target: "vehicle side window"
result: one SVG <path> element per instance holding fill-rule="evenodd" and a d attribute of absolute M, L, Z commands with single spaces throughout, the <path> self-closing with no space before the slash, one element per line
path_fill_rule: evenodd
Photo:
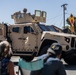
<path fill-rule="evenodd" d="M 24 29 L 24 33 L 28 33 L 33 32 L 35 31 L 29 26 L 25 26 Z"/>
<path fill-rule="evenodd" d="M 14 32 L 19 33 L 19 27 L 15 27 L 11 30 Z"/>
<path fill-rule="evenodd" d="M 0 28 L 0 35 L 2 35 L 2 28 Z"/>

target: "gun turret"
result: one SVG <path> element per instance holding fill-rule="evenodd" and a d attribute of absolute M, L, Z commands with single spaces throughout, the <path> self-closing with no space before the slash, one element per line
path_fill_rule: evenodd
<path fill-rule="evenodd" d="M 24 9 L 22 14 L 21 11 L 17 12 L 16 12 L 12 15 L 11 16 L 13 20 L 14 18 L 14 22 L 17 24 L 22 23 L 26 23 L 29 22 L 27 23 L 34 22 L 44 22 L 45 24 L 46 20 L 46 12 L 45 11 L 35 10 L 35 11 L 34 15 L 31 15 L 31 13 L 27 13 L 27 9 Z"/>

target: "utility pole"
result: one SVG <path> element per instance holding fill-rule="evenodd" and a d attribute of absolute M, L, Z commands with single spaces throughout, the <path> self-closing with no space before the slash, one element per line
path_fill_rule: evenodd
<path fill-rule="evenodd" d="M 67 10 L 66 6 L 69 4 L 64 4 L 60 6 L 63 7 L 63 23 L 64 27 L 63 25 L 64 29 L 65 29 L 65 10 Z"/>

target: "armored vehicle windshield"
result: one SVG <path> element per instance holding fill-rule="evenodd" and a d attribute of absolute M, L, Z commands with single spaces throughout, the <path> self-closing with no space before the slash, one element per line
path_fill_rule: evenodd
<path fill-rule="evenodd" d="M 49 28 L 46 26 L 42 24 L 39 24 L 40 29 L 43 31 L 49 31 Z"/>

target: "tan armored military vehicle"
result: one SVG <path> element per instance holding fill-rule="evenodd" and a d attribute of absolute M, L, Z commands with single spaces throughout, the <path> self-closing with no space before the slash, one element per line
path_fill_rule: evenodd
<path fill-rule="evenodd" d="M 21 11 L 20 13 L 20 11 L 13 14 L 12 17 L 13 18 L 15 23 L 14 25 L 0 24 L 0 41 L 6 40 L 7 39 L 10 43 L 12 47 L 13 53 L 13 55 L 20 56 L 26 60 L 29 61 L 33 59 L 33 57 L 44 54 L 51 45 L 52 43 L 57 42 L 61 44 L 63 48 L 62 58 L 69 64 L 76 64 L 76 35 L 65 33 L 62 32 L 62 30 L 54 26 L 46 25 L 45 25 L 39 22 L 44 22 L 45 24 L 46 20 L 46 13 L 45 11 L 35 10 L 35 14 L 33 15 L 30 14 L 32 13 L 27 13 L 27 11 L 25 8 L 22 13 Z"/>

